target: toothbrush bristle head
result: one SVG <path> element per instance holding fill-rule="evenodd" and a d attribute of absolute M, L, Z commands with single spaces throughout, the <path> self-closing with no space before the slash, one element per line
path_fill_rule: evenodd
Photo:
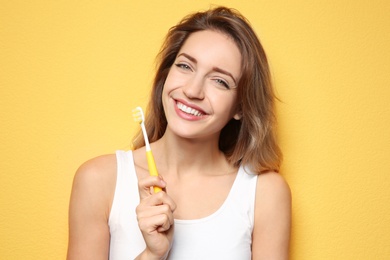
<path fill-rule="evenodd" d="M 142 123 L 146 120 L 145 119 L 143 111 L 141 107 L 136 107 L 136 108 L 131 111 L 133 111 L 133 115 L 134 121 L 141 124 Z"/>

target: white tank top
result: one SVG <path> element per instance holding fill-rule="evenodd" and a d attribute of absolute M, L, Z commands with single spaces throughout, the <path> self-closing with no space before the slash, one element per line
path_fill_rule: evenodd
<path fill-rule="evenodd" d="M 254 219 L 254 209 L 257 175 L 249 173 L 244 168 L 240 167 L 230 192 L 223 204 L 216 212 L 204 218 L 193 220 L 175 220 L 175 228 L 172 248 L 167 259 L 182 260 L 190 259 L 205 260 L 209 259 L 240 260 L 251 259 L 251 248 Z M 135 259 L 145 248 L 145 243 L 139 229 L 135 210 L 139 202 L 138 182 L 133 159 L 132 151 L 117 151 L 117 180 L 114 198 L 109 218 L 110 238 L 110 260 Z"/>

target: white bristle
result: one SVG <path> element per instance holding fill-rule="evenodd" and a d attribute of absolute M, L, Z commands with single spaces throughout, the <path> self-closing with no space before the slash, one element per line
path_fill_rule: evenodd
<path fill-rule="evenodd" d="M 134 121 L 139 122 L 137 123 L 141 123 L 144 122 L 145 118 L 144 117 L 143 111 L 141 107 L 135 107 L 137 108 L 133 109 L 133 115 Z"/>

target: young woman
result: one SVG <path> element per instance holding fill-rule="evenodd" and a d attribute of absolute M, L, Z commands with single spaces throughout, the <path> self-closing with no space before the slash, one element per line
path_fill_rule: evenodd
<path fill-rule="evenodd" d="M 75 176 L 70 204 L 70 225 L 68 259 L 280 259 L 288 259 L 291 213 L 291 197 L 289 187 L 278 172 L 282 156 L 275 139 L 274 97 L 266 55 L 256 35 L 245 18 L 235 10 L 220 7 L 188 16 L 170 30 L 159 55 L 159 62 L 147 115 L 146 126 L 160 177 L 153 177 L 149 175 L 143 139 L 141 133 L 135 138 L 133 151 L 119 151 L 114 155 L 106 155 L 90 160 L 80 167 Z M 163 191 L 155 193 L 150 189 L 154 186 L 162 187 Z"/>

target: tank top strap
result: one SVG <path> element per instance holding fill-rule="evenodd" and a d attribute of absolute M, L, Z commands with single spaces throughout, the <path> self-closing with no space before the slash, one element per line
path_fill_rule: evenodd
<path fill-rule="evenodd" d="M 246 214 L 250 222 L 252 229 L 254 224 L 254 219 L 255 201 L 256 195 L 257 179 L 258 175 L 251 172 L 248 168 L 244 166 L 240 166 L 239 170 L 238 170 L 236 179 L 233 185 L 229 194 L 226 202 L 230 205 L 237 210 L 240 209 L 242 213 Z"/>
<path fill-rule="evenodd" d="M 145 246 L 141 231 L 139 230 L 137 218 L 135 210 L 140 201 L 138 187 L 138 181 L 135 168 L 132 151 L 116 151 L 117 165 L 117 179 L 113 202 L 112 205 L 108 222 L 110 230 L 110 260 L 133 259 L 144 250 Z"/>

